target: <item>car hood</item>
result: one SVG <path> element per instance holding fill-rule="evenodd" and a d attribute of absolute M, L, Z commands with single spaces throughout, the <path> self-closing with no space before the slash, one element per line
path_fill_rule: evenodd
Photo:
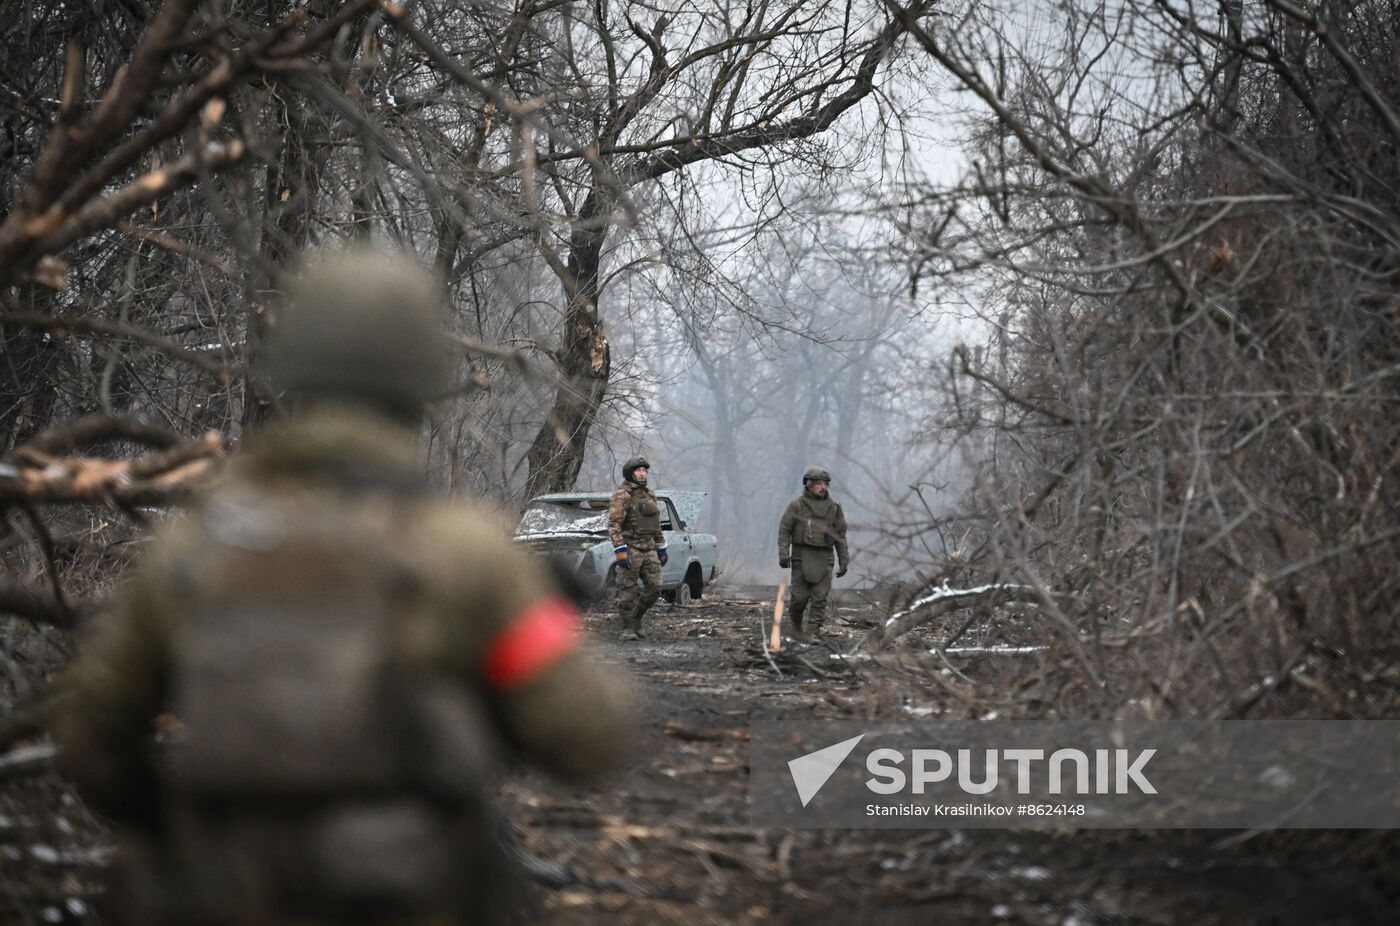
<path fill-rule="evenodd" d="M 562 530 L 558 531 L 544 530 L 537 530 L 532 532 L 514 534 L 512 539 L 518 542 L 549 541 L 575 541 L 586 542 L 590 545 L 608 539 L 607 532 L 589 532 L 573 530 Z"/>
<path fill-rule="evenodd" d="M 655 491 L 658 496 L 670 500 L 689 531 L 698 531 L 707 491 L 662 488 Z M 575 521 L 561 519 L 558 529 L 554 529 L 547 518 L 540 518 L 528 532 L 520 532 L 517 528 L 516 539 L 522 539 L 563 534 L 582 536 L 579 526 Z M 533 501 L 572 500 L 585 498 L 606 499 L 612 495 L 610 491 L 559 493 L 539 496 Z M 589 534 L 601 538 L 607 537 L 605 512 L 599 511 L 599 528 Z"/>

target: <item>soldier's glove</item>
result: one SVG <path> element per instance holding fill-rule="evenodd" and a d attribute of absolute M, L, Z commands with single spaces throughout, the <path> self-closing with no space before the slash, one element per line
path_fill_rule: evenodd
<path fill-rule="evenodd" d="M 615 547 L 615 558 L 618 568 L 626 569 L 630 569 L 630 558 L 628 546 L 626 544 Z"/>
<path fill-rule="evenodd" d="M 783 557 L 779 557 L 779 567 L 783 569 L 789 569 L 791 564 L 789 558 Z"/>
<path fill-rule="evenodd" d="M 662 566 L 666 565 L 668 561 L 668 553 L 667 548 L 664 546 L 657 550 L 657 555 L 659 562 Z"/>
<path fill-rule="evenodd" d="M 836 573 L 836 577 L 842 577 L 846 575 L 848 570 L 848 565 L 845 563 L 841 563 L 838 568 Z"/>

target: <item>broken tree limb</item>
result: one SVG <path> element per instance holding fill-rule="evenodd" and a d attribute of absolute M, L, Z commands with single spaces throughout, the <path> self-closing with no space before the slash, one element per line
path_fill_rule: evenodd
<path fill-rule="evenodd" d="M 116 460 L 86 457 L 55 458 L 29 445 L 10 454 L 0 466 L 0 503 L 59 504 L 108 502 L 123 505 L 157 505 L 178 502 L 205 486 L 218 471 L 223 452 L 223 438 L 218 432 L 210 431 L 197 439 L 130 460 Z"/>
<path fill-rule="evenodd" d="M 265 159 L 274 153 L 281 140 L 275 137 L 266 137 L 251 146 L 237 139 L 224 143 L 211 143 L 166 165 L 159 166 L 107 195 L 93 198 L 72 213 L 49 213 L 39 216 L 24 229 L 29 252 L 37 256 L 55 254 L 86 235 L 101 229 L 112 227 L 138 209 L 176 190 L 194 183 L 204 177 L 237 166 L 255 152 Z"/>
<path fill-rule="evenodd" d="M 29 777 L 40 774 L 48 770 L 57 754 L 57 748 L 51 744 L 46 743 L 18 748 L 0 756 L 0 781 L 5 781 Z"/>
<path fill-rule="evenodd" d="M 900 636 L 945 614 L 976 606 L 989 606 L 1014 601 L 1041 603 L 1046 594 L 1031 585 L 991 584 L 967 589 L 955 589 L 945 585 L 923 595 L 904 609 L 890 615 L 876 626 L 861 642 L 857 648 L 878 651 Z"/>

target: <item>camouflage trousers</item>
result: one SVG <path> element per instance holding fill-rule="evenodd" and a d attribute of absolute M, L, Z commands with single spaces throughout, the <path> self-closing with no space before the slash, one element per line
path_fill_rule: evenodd
<path fill-rule="evenodd" d="M 832 586 L 835 551 L 829 548 L 794 546 L 791 560 L 790 593 L 789 610 L 794 624 L 799 624 L 814 632 L 819 630 L 827 612 L 829 594 Z"/>
<path fill-rule="evenodd" d="M 661 565 L 655 550 L 637 550 L 633 548 L 630 555 L 630 569 L 616 569 L 617 602 L 618 616 L 624 620 L 635 618 L 639 620 L 661 595 Z"/>

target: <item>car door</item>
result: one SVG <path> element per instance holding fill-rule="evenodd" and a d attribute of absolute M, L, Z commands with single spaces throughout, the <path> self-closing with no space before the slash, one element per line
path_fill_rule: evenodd
<path fill-rule="evenodd" d="M 663 530 L 666 536 L 668 552 L 668 565 L 663 568 L 662 579 L 664 585 L 678 584 L 684 576 L 692 556 L 692 546 L 689 529 L 679 517 L 674 506 L 669 498 L 663 498 Z"/>

